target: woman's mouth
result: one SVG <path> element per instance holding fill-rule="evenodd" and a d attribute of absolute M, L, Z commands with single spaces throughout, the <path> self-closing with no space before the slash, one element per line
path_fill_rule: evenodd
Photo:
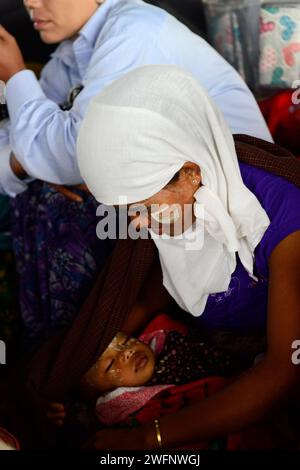
<path fill-rule="evenodd" d="M 52 22 L 48 20 L 34 19 L 33 22 L 34 29 L 38 30 L 39 31 L 46 29 L 47 27 L 47 26 Z"/>
<path fill-rule="evenodd" d="M 146 354 L 145 353 L 141 351 L 136 351 L 138 352 L 135 352 L 133 357 L 134 371 L 137 372 L 141 370 L 145 367 L 148 362 L 148 358 Z"/>

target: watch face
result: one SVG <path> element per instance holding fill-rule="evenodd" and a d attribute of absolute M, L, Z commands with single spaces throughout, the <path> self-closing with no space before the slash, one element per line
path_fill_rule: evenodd
<path fill-rule="evenodd" d="M 4 82 L 0 80 L 0 120 L 2 120 L 8 118 L 8 112 L 6 104 L 6 87 Z"/>
<path fill-rule="evenodd" d="M 78 85 L 70 89 L 67 102 L 64 103 L 60 106 L 63 111 L 67 111 L 71 109 L 72 109 L 74 102 L 77 97 L 83 89 L 84 88 L 82 85 Z"/>
<path fill-rule="evenodd" d="M 69 101 L 72 106 L 74 102 L 77 97 L 80 93 L 82 91 L 83 87 L 82 85 L 79 85 L 74 87 L 70 90 L 69 97 Z"/>

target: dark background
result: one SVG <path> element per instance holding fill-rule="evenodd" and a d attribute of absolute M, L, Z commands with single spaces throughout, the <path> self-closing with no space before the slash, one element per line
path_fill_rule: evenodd
<path fill-rule="evenodd" d="M 40 41 L 38 33 L 34 31 L 30 20 L 23 6 L 23 0 L 0 0 L 0 22 L 9 32 L 15 36 L 22 50 L 26 61 L 31 62 L 45 62 L 49 59 L 49 55 L 54 48 L 47 46 Z M 197 33 L 203 36 L 205 30 L 203 8 L 200 0 L 147 0 L 147 2 L 161 7 L 169 11 Z"/>

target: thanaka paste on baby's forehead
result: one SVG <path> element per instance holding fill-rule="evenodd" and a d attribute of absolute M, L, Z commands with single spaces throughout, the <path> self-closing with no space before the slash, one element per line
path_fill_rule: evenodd
<path fill-rule="evenodd" d="M 108 349 L 117 349 L 121 346 L 123 346 L 124 345 L 119 343 L 133 344 L 131 343 L 139 341 L 134 338 L 129 336 L 125 333 L 121 332 L 119 332 L 113 339 L 107 348 Z"/>

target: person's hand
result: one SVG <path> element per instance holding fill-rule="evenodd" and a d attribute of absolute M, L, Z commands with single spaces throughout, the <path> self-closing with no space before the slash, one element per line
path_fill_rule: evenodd
<path fill-rule="evenodd" d="M 22 180 L 26 178 L 28 176 L 26 172 L 22 166 L 18 161 L 15 156 L 13 152 L 11 152 L 10 157 L 10 165 L 12 170 L 16 177 Z"/>
<path fill-rule="evenodd" d="M 62 403 L 52 402 L 54 403 L 50 403 L 47 413 L 47 417 L 49 421 L 53 424 L 57 426 L 63 426 L 66 418 L 66 413 L 64 405 Z"/>
<path fill-rule="evenodd" d="M 54 184 L 49 184 L 55 191 L 61 194 L 73 202 L 77 202 L 82 203 L 83 199 L 77 192 L 73 190 L 73 188 L 89 195 L 91 194 L 85 184 L 80 184 L 76 186 L 68 187 L 62 185 Z M 10 166 L 15 176 L 21 180 L 25 179 L 28 175 L 22 166 L 18 161 L 15 156 L 13 152 L 11 152 L 10 159 Z"/>
<path fill-rule="evenodd" d="M 51 184 L 49 185 L 59 193 L 63 195 L 68 199 L 73 202 L 79 202 L 79 203 L 83 202 L 83 198 L 72 189 L 73 188 L 77 190 L 81 191 L 89 195 L 91 194 L 88 188 L 85 184 L 80 184 L 75 186 L 69 187 L 68 187 L 61 185 L 55 184 Z"/>
<path fill-rule="evenodd" d="M 134 450 L 146 450 L 143 435 L 145 434 L 142 431 L 144 427 L 134 428 L 135 429 L 128 428 L 116 429 L 112 429 L 102 430 L 95 433 L 85 444 L 82 448 L 82 450 L 125 450 L 129 451 Z"/>
<path fill-rule="evenodd" d="M 21 71 L 26 69 L 22 54 L 18 45 L 14 37 L 10 34 L 7 31 L 4 27 L 0 25 L 0 80 L 6 82 L 13 76 L 17 73 Z"/>
<path fill-rule="evenodd" d="M 71 187 L 67 187 L 62 185 L 54 184 L 49 184 L 54 190 L 63 195 L 68 199 L 74 202 L 79 202 L 79 203 L 83 202 L 83 198 L 73 190 L 73 188 L 77 190 L 81 191 L 89 195 L 91 194 L 85 184 L 81 184 Z M 10 165 L 12 170 L 16 177 L 22 180 L 28 176 L 26 172 L 22 166 L 16 158 L 12 151 L 10 158 Z"/>

